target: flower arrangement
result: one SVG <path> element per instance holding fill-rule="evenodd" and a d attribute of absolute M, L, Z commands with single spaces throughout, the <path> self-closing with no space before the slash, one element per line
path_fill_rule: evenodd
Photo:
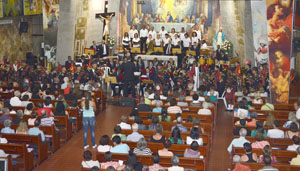
<path fill-rule="evenodd" d="M 114 38 L 110 36 L 108 36 L 107 41 L 108 46 L 112 48 L 113 47 L 114 47 L 116 43 Z"/>
<path fill-rule="evenodd" d="M 233 45 L 230 41 L 226 40 L 225 40 L 221 47 L 221 48 L 225 53 L 226 54 L 231 54 L 232 53 Z"/>

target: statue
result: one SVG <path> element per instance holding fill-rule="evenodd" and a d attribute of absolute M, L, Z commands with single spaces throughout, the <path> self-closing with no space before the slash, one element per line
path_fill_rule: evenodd
<path fill-rule="evenodd" d="M 218 45 L 222 46 L 226 38 L 225 34 L 222 32 L 222 27 L 220 27 L 219 31 L 217 33 L 214 38 L 213 43 L 214 52 L 216 50 Z"/>
<path fill-rule="evenodd" d="M 104 20 L 104 26 L 103 37 L 105 34 L 109 34 L 109 31 L 110 21 L 114 14 L 112 12 L 112 14 L 105 17 L 101 15 L 99 15 L 100 18 Z"/>

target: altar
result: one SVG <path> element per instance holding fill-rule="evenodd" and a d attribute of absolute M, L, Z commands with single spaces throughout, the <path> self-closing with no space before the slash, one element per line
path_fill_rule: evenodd
<path fill-rule="evenodd" d="M 180 32 L 182 27 L 184 27 L 186 32 L 188 32 L 193 25 L 196 25 L 193 23 L 158 23 L 152 22 L 151 21 L 150 26 L 153 26 L 156 32 L 159 32 L 160 31 L 162 26 L 164 26 L 166 31 L 171 32 L 171 29 L 174 28 L 176 32 Z"/>
<path fill-rule="evenodd" d="M 171 56 L 155 55 L 139 55 L 135 56 L 136 61 L 139 58 L 137 57 L 141 57 L 144 62 L 146 68 L 148 66 L 148 62 L 151 60 L 154 60 L 154 58 L 157 58 L 157 60 L 166 62 L 170 60 L 168 59 L 171 59 L 172 58 L 175 63 L 176 67 L 177 65 L 177 56 Z"/>

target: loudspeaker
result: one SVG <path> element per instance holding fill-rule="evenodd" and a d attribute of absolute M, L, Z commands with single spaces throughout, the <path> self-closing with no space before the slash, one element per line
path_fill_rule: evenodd
<path fill-rule="evenodd" d="M 135 98 L 126 97 L 123 97 L 120 99 L 120 103 L 119 101 L 120 106 L 127 107 L 134 107 L 136 103 L 135 102 Z"/>
<path fill-rule="evenodd" d="M 20 28 L 19 32 L 22 33 L 27 33 L 28 31 L 28 22 L 21 22 L 20 24 Z"/>

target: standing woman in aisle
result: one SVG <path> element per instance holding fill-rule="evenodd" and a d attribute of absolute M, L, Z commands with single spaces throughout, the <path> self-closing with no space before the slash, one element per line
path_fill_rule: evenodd
<path fill-rule="evenodd" d="M 88 91 L 85 95 L 85 100 L 81 102 L 81 106 L 83 110 L 83 117 L 84 135 L 84 149 L 86 149 L 90 146 L 87 143 L 87 137 L 89 126 L 90 126 L 91 135 L 93 148 L 96 148 L 97 146 L 95 143 L 95 114 L 94 112 L 96 108 L 95 103 L 92 99 L 91 97 L 91 93 L 89 92 Z"/>

